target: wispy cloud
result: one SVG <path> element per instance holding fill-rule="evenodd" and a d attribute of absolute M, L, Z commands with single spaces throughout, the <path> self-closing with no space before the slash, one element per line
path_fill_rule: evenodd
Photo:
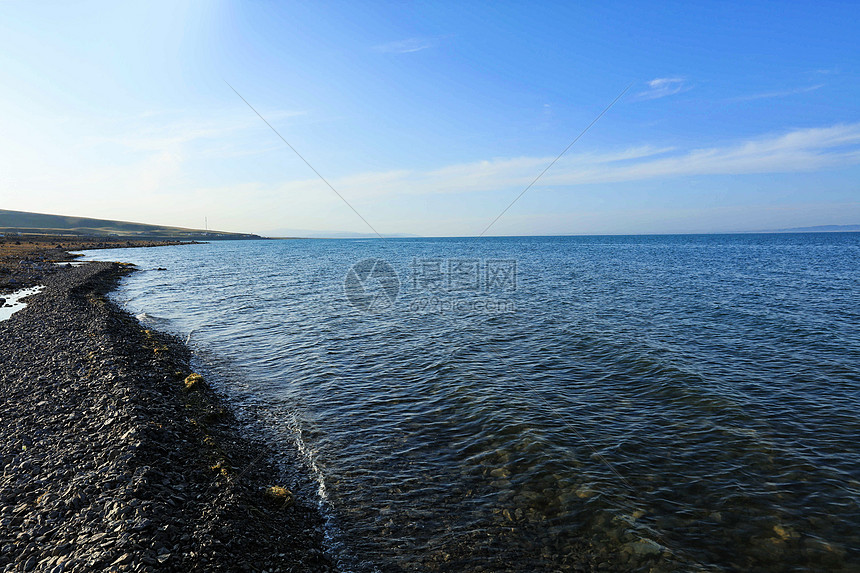
<path fill-rule="evenodd" d="M 684 78 L 675 77 L 669 78 L 656 78 L 647 82 L 648 89 L 637 94 L 638 99 L 656 99 L 677 94 L 691 89 Z"/>
<path fill-rule="evenodd" d="M 190 226 L 201 224 L 193 218 L 208 206 L 210 223 L 216 215 L 234 230 L 286 227 L 362 229 L 354 222 L 354 217 L 316 177 L 276 180 L 249 175 L 212 186 L 211 179 L 196 181 L 192 165 L 202 155 L 260 151 L 256 137 L 239 137 L 243 122 L 238 120 L 220 125 L 207 123 L 166 126 L 123 139 L 106 139 L 91 146 L 94 153 L 116 147 L 126 160 L 114 165 L 109 161 L 77 167 L 71 163 L 47 171 L 26 165 L 5 174 L 4 186 L 10 199 L 8 203 L 26 210 L 47 210 L 122 218 L 117 212 L 134 212 L 139 220 Z M 539 194 L 547 190 L 572 191 L 578 186 L 672 179 L 677 177 L 821 171 L 860 164 L 860 123 L 790 130 L 701 148 L 638 145 L 611 150 L 573 153 L 560 159 L 529 194 Z M 471 214 L 459 218 L 445 211 L 443 228 L 435 229 L 426 212 L 414 209 L 416 205 L 454 204 L 471 200 L 501 202 L 498 196 L 522 191 L 555 157 L 534 155 L 450 164 L 422 170 L 395 167 L 389 170 L 362 172 L 328 178 L 332 185 L 384 232 L 425 228 L 431 233 L 462 233 L 476 226 Z M 41 203 L 16 203 L 11 197 L 25 193 L 40 198 Z M 287 222 L 284 213 L 301 213 L 304 222 Z M 505 217 L 516 221 L 516 213 Z"/>
<path fill-rule="evenodd" d="M 379 45 L 373 47 L 373 50 L 382 53 L 412 53 L 424 50 L 433 46 L 432 39 L 415 37 L 399 41 L 391 42 Z"/>
<path fill-rule="evenodd" d="M 662 147 L 640 146 L 614 152 L 573 154 L 561 160 L 542 178 L 535 191 L 542 187 L 557 187 L 635 181 L 697 175 L 717 175 L 814 171 L 860 163 L 860 123 L 817 128 L 799 129 L 782 134 L 763 136 L 722 146 L 687 150 Z M 522 188 L 554 158 L 550 157 L 518 157 L 496 159 L 446 166 L 427 171 L 397 170 L 357 174 L 333 180 L 333 185 L 351 198 L 368 198 L 383 195 L 406 195 L 485 192 Z M 284 183 L 281 190 L 299 194 L 310 192 L 318 186 L 318 181 L 309 179 Z"/>
<path fill-rule="evenodd" d="M 762 99 L 777 98 L 786 97 L 799 94 L 808 93 L 819 89 L 825 86 L 823 83 L 805 87 L 778 91 L 766 92 L 733 98 L 728 101 L 750 101 Z"/>

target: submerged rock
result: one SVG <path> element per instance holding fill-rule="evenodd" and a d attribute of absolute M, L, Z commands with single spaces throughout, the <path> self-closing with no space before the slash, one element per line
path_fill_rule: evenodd
<path fill-rule="evenodd" d="M 659 555 L 664 549 L 664 547 L 655 541 L 645 538 L 640 538 L 639 540 L 625 544 L 622 549 L 623 551 L 631 553 L 638 556 L 650 556 Z"/>
<path fill-rule="evenodd" d="M 597 494 L 597 491 L 588 485 L 586 484 L 578 488 L 575 492 L 576 496 L 582 499 L 589 498 Z"/>

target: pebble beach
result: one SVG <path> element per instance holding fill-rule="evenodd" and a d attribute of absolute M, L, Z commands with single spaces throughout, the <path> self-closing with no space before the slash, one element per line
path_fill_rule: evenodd
<path fill-rule="evenodd" d="M 331 571 L 335 569 L 323 551 L 323 526 L 316 508 L 293 497 L 282 469 L 273 463 L 267 445 L 251 437 L 236 420 L 228 404 L 190 367 L 190 351 L 176 338 L 145 328 L 105 297 L 123 274 L 134 271 L 122 263 L 91 263 L 76 267 L 40 265 L 46 272 L 34 272 L 32 259 L 26 266 L 29 274 L 14 281 L 15 286 L 45 285 L 43 291 L 26 299 L 27 306 L 0 324 L 0 571 Z"/>

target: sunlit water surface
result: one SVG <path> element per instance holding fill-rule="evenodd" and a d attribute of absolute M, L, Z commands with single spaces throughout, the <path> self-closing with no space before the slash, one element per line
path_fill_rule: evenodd
<path fill-rule="evenodd" d="M 147 324 L 188 338 L 204 374 L 237 404 L 242 416 L 270 438 L 287 460 L 298 455 L 307 478 L 293 485 L 321 505 L 327 518 L 330 549 L 345 571 L 544 571 L 601 568 L 607 570 L 860 570 L 860 234 L 762 235 L 218 242 L 206 245 L 89 252 L 88 259 L 132 261 L 143 270 L 125 279 L 115 297 Z M 400 282 L 392 305 L 391 280 L 366 270 L 343 285 L 351 266 L 370 257 L 388 261 Z M 355 297 L 357 284 L 376 299 Z"/>
<path fill-rule="evenodd" d="M 45 286 L 35 286 L 21 289 L 7 293 L 0 293 L 0 321 L 8 320 L 14 314 L 28 305 L 22 299 L 35 295 L 43 290 Z"/>

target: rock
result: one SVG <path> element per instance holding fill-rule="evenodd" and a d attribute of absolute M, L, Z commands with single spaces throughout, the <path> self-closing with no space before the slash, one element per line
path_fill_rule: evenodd
<path fill-rule="evenodd" d="M 801 536 L 797 532 L 790 528 L 779 525 L 774 525 L 773 530 L 778 536 L 782 540 L 797 539 Z"/>
<path fill-rule="evenodd" d="M 190 391 L 198 389 L 205 384 L 203 377 L 199 374 L 193 373 L 186 377 L 184 381 L 185 389 Z"/>
<path fill-rule="evenodd" d="M 645 538 L 640 538 L 639 540 L 625 544 L 623 550 L 638 556 L 651 556 L 660 554 L 664 550 L 663 546 L 652 540 Z"/>
<path fill-rule="evenodd" d="M 290 505 L 293 503 L 294 499 L 293 495 L 291 491 L 281 486 L 271 486 L 266 488 L 264 492 L 265 496 L 270 500 L 278 504 L 285 505 Z"/>
<path fill-rule="evenodd" d="M 594 496 L 597 492 L 588 485 L 586 484 L 578 488 L 575 492 L 576 496 L 580 498 L 588 498 Z"/>
<path fill-rule="evenodd" d="M 508 478 L 511 474 L 509 470 L 505 468 L 497 468 L 490 471 L 490 475 L 495 478 Z"/>

